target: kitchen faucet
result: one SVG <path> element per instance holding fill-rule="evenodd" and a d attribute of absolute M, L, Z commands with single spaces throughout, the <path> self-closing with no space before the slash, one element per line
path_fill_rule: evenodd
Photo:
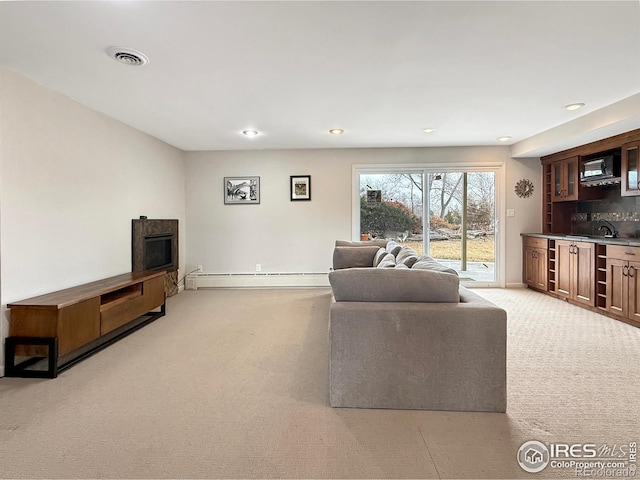
<path fill-rule="evenodd" d="M 598 229 L 600 231 L 605 230 L 604 237 L 609 238 L 616 238 L 618 234 L 618 232 L 616 231 L 614 226 L 609 222 L 605 220 L 601 220 L 601 222 L 605 223 L 605 225 L 601 225 Z"/>

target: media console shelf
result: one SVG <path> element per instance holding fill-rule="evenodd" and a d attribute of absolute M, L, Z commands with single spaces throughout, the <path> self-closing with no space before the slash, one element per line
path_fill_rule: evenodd
<path fill-rule="evenodd" d="M 58 373 L 165 314 L 164 271 L 150 272 L 132 272 L 16 302 L 7 305 L 11 310 L 9 333 L 5 346 L 5 376 L 13 377 L 55 378 Z"/>

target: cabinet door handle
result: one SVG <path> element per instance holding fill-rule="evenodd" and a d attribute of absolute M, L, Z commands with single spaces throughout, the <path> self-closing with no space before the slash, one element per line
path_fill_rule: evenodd
<path fill-rule="evenodd" d="M 630 276 L 628 275 L 628 271 L 629 267 L 625 265 L 624 267 L 623 265 L 622 271 L 622 275 L 626 277 L 626 276 Z"/>
<path fill-rule="evenodd" d="M 628 269 L 628 276 L 632 278 L 634 277 L 635 269 L 635 267 L 631 266 Z"/>

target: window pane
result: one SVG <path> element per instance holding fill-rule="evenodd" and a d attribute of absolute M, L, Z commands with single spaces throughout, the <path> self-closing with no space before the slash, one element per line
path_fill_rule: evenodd
<path fill-rule="evenodd" d="M 366 235 L 370 239 L 387 239 L 411 246 L 418 254 L 422 254 L 422 242 L 423 186 L 421 173 L 393 173 L 391 174 L 373 174 L 360 176 L 360 233 Z"/>

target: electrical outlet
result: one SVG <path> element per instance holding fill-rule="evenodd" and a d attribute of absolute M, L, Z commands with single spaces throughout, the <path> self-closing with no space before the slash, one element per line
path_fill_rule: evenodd
<path fill-rule="evenodd" d="M 199 264 L 198 266 L 197 264 L 197 271 L 199 272 L 203 272 L 203 265 Z"/>
<path fill-rule="evenodd" d="M 507 209 L 506 212 L 506 216 L 509 217 L 515 217 L 515 209 Z"/>
<path fill-rule="evenodd" d="M 261 272 L 261 264 L 256 264 L 256 272 Z"/>

